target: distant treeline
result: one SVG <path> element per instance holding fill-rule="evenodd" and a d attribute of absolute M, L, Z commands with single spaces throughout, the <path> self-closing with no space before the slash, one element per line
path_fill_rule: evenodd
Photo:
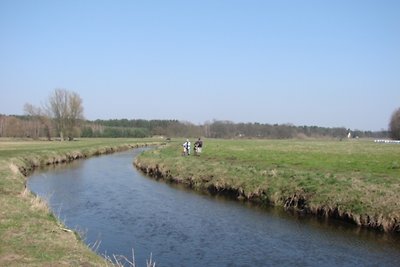
<path fill-rule="evenodd" d="M 114 119 L 110 120 L 104 120 L 86 121 L 82 129 L 82 137 L 139 137 L 162 136 L 174 137 L 179 136 L 204 136 L 202 133 L 202 127 L 189 123 L 176 120 L 152 120 L 134 119 L 130 120 L 126 119 Z"/>
<path fill-rule="evenodd" d="M 216 120 L 199 125 L 195 125 L 189 122 L 185 122 L 174 120 L 113 119 L 109 120 L 81 121 L 74 131 L 74 137 L 133 137 L 138 138 L 154 136 L 177 137 L 196 137 L 200 136 L 210 138 L 261 138 L 278 139 L 301 138 L 347 138 L 349 134 L 354 138 L 388 138 L 388 131 L 363 131 L 346 129 L 344 127 L 332 128 L 313 126 L 296 126 L 289 124 L 279 124 L 243 123 L 236 123 L 229 121 L 220 121 Z M 44 125 L 41 119 L 33 116 L 0 115 L 0 137 L 25 137 L 38 138 L 47 137 L 50 130 L 52 138 L 58 135 L 48 124 Z"/>

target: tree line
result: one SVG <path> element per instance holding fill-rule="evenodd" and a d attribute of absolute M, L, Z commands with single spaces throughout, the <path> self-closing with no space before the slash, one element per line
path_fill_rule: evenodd
<path fill-rule="evenodd" d="M 96 120 L 92 121 L 84 119 L 82 100 L 78 94 L 64 89 L 55 89 L 41 108 L 28 103 L 24 107 L 25 115 L 21 116 L 15 115 L 0 115 L 0 137 L 27 137 L 36 139 L 43 138 L 52 139 L 56 137 L 62 140 L 67 139 L 71 140 L 76 137 L 133 137 L 137 138 L 154 136 L 177 137 L 236 138 L 261 138 L 278 139 L 301 138 L 336 138 L 340 139 L 348 137 L 388 138 L 400 139 L 400 108 L 392 114 L 388 131 L 366 131 L 352 130 L 341 127 L 332 128 L 313 126 L 297 126 L 290 124 L 235 123 L 230 121 L 215 120 L 206 122 L 202 125 L 195 125 L 189 122 L 174 120 L 115 119 L 107 120 Z"/>
<path fill-rule="evenodd" d="M 387 138 L 390 132 L 384 131 L 363 131 L 346 129 L 344 127 L 332 128 L 313 126 L 296 126 L 289 124 L 282 124 L 240 123 L 236 123 L 229 121 L 220 121 L 216 120 L 199 125 L 195 125 L 189 122 L 184 122 L 175 120 L 113 119 L 111 120 L 80 120 L 68 135 L 70 137 L 83 137 L 87 138 L 96 137 L 129 137 L 138 138 L 155 136 L 176 137 L 193 137 L 220 138 L 259 138 L 278 139 L 301 138 L 336 138 L 338 139 L 347 138 L 349 131 L 352 137 L 369 138 Z M 41 117 L 29 115 L 0 115 L 0 137 L 26 137 L 36 139 L 43 138 L 52 139 L 60 137 L 57 127 L 53 124 L 49 122 L 44 123 Z"/>

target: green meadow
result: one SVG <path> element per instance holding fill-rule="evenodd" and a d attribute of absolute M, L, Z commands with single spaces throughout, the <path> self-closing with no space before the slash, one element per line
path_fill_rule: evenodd
<path fill-rule="evenodd" d="M 329 217 L 336 217 L 352 221 L 356 224 L 388 231 L 400 231 L 400 201 L 398 197 L 400 190 L 400 145 L 376 143 L 371 140 L 272 140 L 224 140 L 206 139 L 201 156 L 181 156 L 182 141 L 169 143 L 166 147 L 142 153 L 136 161 L 136 165 L 152 175 L 161 176 L 166 179 L 185 184 L 197 190 L 208 191 L 222 194 L 227 193 L 237 198 L 275 205 Z"/>
<path fill-rule="evenodd" d="M 336 214 L 340 217 L 347 217 L 357 224 L 389 231 L 399 231 L 400 213 L 400 202 L 397 197 L 400 190 L 400 146 L 393 144 L 377 144 L 370 140 L 227 140 L 205 139 L 203 153 L 199 156 L 182 156 L 182 144 L 184 140 L 175 139 L 165 145 L 142 153 L 134 164 L 150 173 L 174 182 L 183 183 L 196 190 L 209 191 L 220 194 L 228 193 L 240 199 L 286 207 L 326 216 Z M 72 142 L 58 142 L 0 139 L 0 266 L 98 266 L 111 265 L 84 244 L 76 233 L 65 228 L 63 224 L 57 220 L 44 201 L 36 197 L 25 188 L 26 178 L 21 172 L 28 174 L 36 167 L 119 151 L 146 144 L 160 144 L 162 139 L 83 139 Z"/>
<path fill-rule="evenodd" d="M 0 266 L 107 266 L 112 265 L 95 253 L 83 243 L 77 233 L 65 228 L 63 224 L 57 220 L 44 201 L 34 195 L 25 188 L 26 178 L 21 172 L 30 173 L 34 167 L 62 162 L 123 150 L 142 145 L 159 143 L 161 141 L 154 139 L 82 139 L 74 142 L 42 141 L 34 141 L 7 139 L 0 139 L 0 262 Z"/>

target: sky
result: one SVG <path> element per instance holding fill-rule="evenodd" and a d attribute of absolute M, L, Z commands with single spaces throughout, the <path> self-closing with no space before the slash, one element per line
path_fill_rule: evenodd
<path fill-rule="evenodd" d="M 386 129 L 393 112 L 400 107 L 400 1 L 378 0 L 325 0 L 272 0 L 130 1 L 87 0 L 83 1 L 0 0 L 0 114 L 24 114 L 23 106 L 26 102 L 36 106 L 42 106 L 57 87 L 78 93 L 83 100 L 84 114 L 87 119 L 174 119 L 200 124 L 215 120 L 228 120 L 234 122 L 252 122 L 346 128 L 371 131 Z"/>

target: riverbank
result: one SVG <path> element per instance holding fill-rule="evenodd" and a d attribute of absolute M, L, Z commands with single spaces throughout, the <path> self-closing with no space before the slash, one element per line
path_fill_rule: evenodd
<path fill-rule="evenodd" d="M 60 142 L 34 141 L 6 139 L 0 139 L 0 266 L 106 266 L 107 262 L 88 247 L 75 232 L 68 229 L 60 222 L 49 209 L 44 201 L 30 193 L 26 188 L 27 176 L 37 167 L 53 164 L 64 163 L 83 158 L 120 151 L 142 146 L 160 144 L 160 140 L 152 139 L 84 139 L 72 142 Z"/>
<path fill-rule="evenodd" d="M 341 219 L 365 227 L 388 232 L 400 232 L 400 202 L 397 197 L 400 187 L 400 150 L 397 144 L 383 144 L 375 143 L 371 140 L 263 140 L 206 140 L 203 154 L 199 156 L 181 157 L 181 143 L 170 143 L 167 147 L 142 153 L 135 161 L 135 165 L 144 172 L 156 178 L 183 184 L 196 190 L 225 195 L 242 200 L 256 202 L 262 205 L 282 206 L 286 209 L 322 217 Z"/>

